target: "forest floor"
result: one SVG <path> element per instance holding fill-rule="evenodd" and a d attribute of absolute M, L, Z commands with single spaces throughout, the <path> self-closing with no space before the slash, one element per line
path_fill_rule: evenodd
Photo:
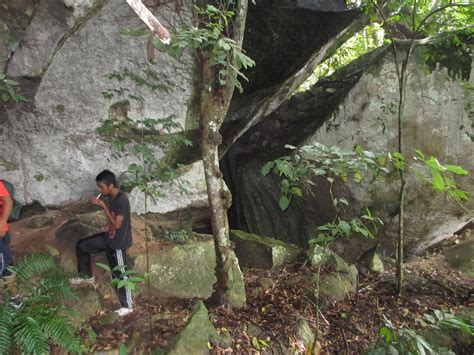
<path fill-rule="evenodd" d="M 438 309 L 457 311 L 466 307 L 473 307 L 474 280 L 450 267 L 445 261 L 444 253 L 451 248 L 469 240 L 454 236 L 420 256 L 411 258 L 406 264 L 406 284 L 402 297 L 396 297 L 393 268 L 380 275 L 360 275 L 357 291 L 344 300 L 331 305 L 319 311 L 305 288 L 286 282 L 296 275 L 316 272 L 311 267 L 296 263 L 274 271 L 251 269 L 243 270 L 247 295 L 247 303 L 242 309 L 234 310 L 228 307 L 208 307 L 211 320 L 218 332 L 227 335 L 226 345 L 210 344 L 212 354 L 236 353 L 241 354 L 281 354 L 282 344 L 296 353 L 305 353 L 304 346 L 296 337 L 298 319 L 305 319 L 319 338 L 320 354 L 358 354 L 376 341 L 380 330 L 387 318 L 394 326 L 415 329 L 420 327 L 418 320 L 425 313 Z M 168 348 L 175 337 L 184 327 L 193 309 L 196 299 L 187 300 L 138 296 L 133 314 L 120 318 L 108 319 L 118 304 L 115 296 L 109 294 L 102 294 L 103 309 L 85 323 L 82 334 L 88 342 L 92 330 L 97 336 L 90 349 L 97 351 L 117 349 L 125 342 L 137 354 L 158 352 L 152 350 Z M 39 233 L 25 227 L 25 223 L 20 221 L 13 226 L 14 234 L 19 239 L 13 242 L 13 250 L 18 252 L 21 247 L 23 253 L 34 251 L 34 246 L 25 240 Z M 474 354 L 474 348 L 459 345 L 456 354 Z M 82 206 L 60 214 L 63 220 L 74 214 L 82 211 Z M 41 231 L 42 237 L 53 233 L 61 221 L 55 225 Z M 27 237 L 22 243 L 19 236 Z"/>
<path fill-rule="evenodd" d="M 225 307 L 209 307 L 210 317 L 218 332 L 230 334 L 232 341 L 225 346 L 213 344 L 212 354 L 234 353 L 243 354 L 269 354 L 280 353 L 281 348 L 279 340 L 286 339 L 286 346 L 304 354 L 304 345 L 297 341 L 295 324 L 298 318 L 308 321 L 314 333 L 318 328 L 319 323 L 320 354 L 359 354 L 376 340 L 386 317 L 396 327 L 417 329 L 421 326 L 417 320 L 434 309 L 458 311 L 465 307 L 474 307 L 474 300 L 470 297 L 474 289 L 474 280 L 450 268 L 444 260 L 443 251 L 451 247 L 449 242 L 442 247 L 411 260 L 406 264 L 406 284 L 402 297 L 395 296 L 394 270 L 389 270 L 382 275 L 360 275 L 359 290 L 343 301 L 336 303 L 317 313 L 315 304 L 304 288 L 294 285 L 290 286 L 285 282 L 296 275 L 314 271 L 309 267 L 298 264 L 291 264 L 282 269 L 273 271 L 250 269 L 244 271 L 247 294 L 247 305 L 238 311 Z M 114 349 L 128 339 L 133 339 L 138 353 L 146 353 L 157 348 L 166 349 L 185 324 L 197 300 L 151 299 L 142 296 L 137 302 L 135 312 L 110 325 L 102 325 L 106 312 L 101 313 L 89 320 L 88 324 L 98 335 L 94 349 Z M 456 354 L 474 354 L 474 347 L 457 344 Z M 108 307 L 111 311 L 117 305 L 112 302 Z M 459 239 L 451 239 L 452 245 L 456 245 Z M 265 341 L 256 345 L 254 338 Z M 268 349 L 264 348 L 265 343 L 269 345 Z"/>

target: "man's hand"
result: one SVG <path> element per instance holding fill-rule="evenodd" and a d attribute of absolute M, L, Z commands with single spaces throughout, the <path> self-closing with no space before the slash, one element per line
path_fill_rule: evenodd
<path fill-rule="evenodd" d="M 6 234 L 6 230 L 5 232 L 6 226 L 2 225 L 0 227 L 0 239 L 2 239 Z"/>
<path fill-rule="evenodd" d="M 104 209 L 106 205 L 105 206 L 105 202 L 96 197 L 93 197 L 91 201 L 91 203 L 100 207 Z"/>

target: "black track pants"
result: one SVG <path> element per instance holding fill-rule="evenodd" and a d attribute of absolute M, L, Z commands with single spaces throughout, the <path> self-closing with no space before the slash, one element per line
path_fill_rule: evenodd
<path fill-rule="evenodd" d="M 127 260 L 126 250 L 118 249 L 112 249 L 107 246 L 104 239 L 108 237 L 107 233 L 100 233 L 80 240 L 76 243 L 76 254 L 77 258 L 78 272 L 92 277 L 91 254 L 105 252 L 110 268 L 113 269 L 117 266 L 127 266 L 126 260 Z M 116 290 L 122 307 L 132 308 L 133 304 L 131 292 L 128 287 L 122 287 Z M 127 276 L 122 276 L 123 269 L 112 272 L 112 277 L 118 279 L 127 279 Z"/>
<path fill-rule="evenodd" d="M 9 276 L 11 273 L 7 268 L 12 265 L 13 260 L 10 247 L 10 239 L 11 237 L 8 231 L 0 240 L 0 277 L 3 276 Z"/>

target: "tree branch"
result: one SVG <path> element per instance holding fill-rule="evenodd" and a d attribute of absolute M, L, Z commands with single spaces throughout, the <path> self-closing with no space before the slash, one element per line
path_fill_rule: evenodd
<path fill-rule="evenodd" d="M 163 43 L 168 44 L 170 43 L 170 33 L 158 20 L 151 12 L 142 2 L 141 0 L 126 0 L 127 4 L 129 4 L 134 11 L 147 26 L 151 31 L 157 35 L 157 36 Z"/>

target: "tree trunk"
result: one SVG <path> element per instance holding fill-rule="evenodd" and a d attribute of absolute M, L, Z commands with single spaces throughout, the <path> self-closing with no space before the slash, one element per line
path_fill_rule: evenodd
<path fill-rule="evenodd" d="M 217 78 L 217 68 L 208 65 L 209 53 L 203 50 L 197 53 L 199 74 L 199 79 L 196 83 L 197 103 L 199 110 L 199 120 L 201 132 L 201 149 L 211 216 L 211 220 L 217 260 L 216 271 L 217 280 L 212 298 L 213 303 L 221 305 L 226 304 L 228 300 L 229 282 L 229 275 L 232 269 L 233 255 L 231 244 L 227 211 L 231 204 L 231 195 L 225 184 L 219 164 L 219 155 L 218 148 L 222 141 L 219 131 L 223 123 L 231 101 L 234 90 L 234 84 L 228 79 L 225 85 L 219 85 Z M 238 0 L 236 8 L 236 16 L 233 29 L 231 31 L 234 40 L 241 46 L 244 32 L 248 0 Z"/>

